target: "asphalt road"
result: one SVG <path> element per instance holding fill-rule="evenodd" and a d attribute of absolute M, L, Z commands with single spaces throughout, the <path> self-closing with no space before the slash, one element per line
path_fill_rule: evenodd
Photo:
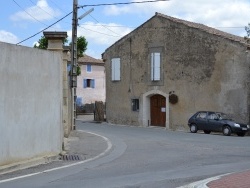
<path fill-rule="evenodd" d="M 222 174 L 250 169 L 250 149 L 249 145 L 250 137 L 243 137 L 233 136 L 227 137 L 220 134 L 212 134 L 208 135 L 201 133 L 196 133 L 167 131 L 162 128 L 147 128 L 128 126 L 121 126 L 105 124 L 84 123 L 78 122 L 77 128 L 86 131 L 102 135 L 108 138 L 113 145 L 111 151 L 104 156 L 96 160 L 62 169 L 44 173 L 37 174 L 37 175 L 11 181 L 0 184 L 1 188 L 17 188 L 21 187 L 26 188 L 48 188 L 62 188 L 70 187 L 81 188 L 119 188 L 172 188 L 184 185 L 193 182 Z M 38 167 L 35 171 L 39 171 Z"/>

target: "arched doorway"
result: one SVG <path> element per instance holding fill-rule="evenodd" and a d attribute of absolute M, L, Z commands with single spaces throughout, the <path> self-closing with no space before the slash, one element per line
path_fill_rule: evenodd
<path fill-rule="evenodd" d="M 151 126 L 158 126 L 165 127 L 166 123 L 166 97 L 165 97 L 161 95 L 157 94 L 150 97 L 150 112 L 151 122 Z"/>

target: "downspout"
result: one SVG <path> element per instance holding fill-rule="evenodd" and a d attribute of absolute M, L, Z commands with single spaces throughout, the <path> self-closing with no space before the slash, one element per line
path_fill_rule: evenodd
<path fill-rule="evenodd" d="M 132 40 L 130 37 L 129 42 L 129 88 L 128 92 L 130 93 L 132 89 L 131 82 L 132 72 L 131 71 L 132 57 Z"/>

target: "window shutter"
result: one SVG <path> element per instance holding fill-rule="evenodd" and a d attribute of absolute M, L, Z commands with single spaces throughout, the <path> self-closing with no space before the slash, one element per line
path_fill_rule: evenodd
<path fill-rule="evenodd" d="M 87 72 L 91 72 L 92 70 L 91 64 L 90 66 L 88 63 L 87 68 Z"/>
<path fill-rule="evenodd" d="M 95 88 L 95 80 L 93 79 L 92 78 L 91 83 L 92 88 Z"/>
<path fill-rule="evenodd" d="M 155 77 L 154 80 L 155 80 L 159 81 L 160 79 L 160 65 L 161 67 L 160 62 L 160 57 L 161 59 L 160 54 L 161 53 L 155 53 L 155 75 L 154 73 Z"/>
<path fill-rule="evenodd" d="M 113 58 L 112 61 L 112 80 L 120 80 L 120 58 Z"/>
<path fill-rule="evenodd" d="M 87 88 L 87 79 L 83 79 L 83 88 Z"/>
<path fill-rule="evenodd" d="M 153 82 L 154 78 L 154 69 L 155 65 L 154 60 L 154 53 L 151 53 L 151 79 Z"/>
<path fill-rule="evenodd" d="M 160 80 L 160 76 L 161 62 L 161 58 L 160 53 L 151 53 L 151 80 L 154 81 L 158 81 Z"/>
<path fill-rule="evenodd" d="M 120 60 L 121 59 L 117 58 L 115 68 L 115 80 L 120 80 Z"/>
<path fill-rule="evenodd" d="M 112 76 L 111 74 L 112 78 L 112 81 L 115 80 L 115 62 L 113 58 L 111 64 L 111 70 L 112 68 L 111 72 L 112 70 Z"/>

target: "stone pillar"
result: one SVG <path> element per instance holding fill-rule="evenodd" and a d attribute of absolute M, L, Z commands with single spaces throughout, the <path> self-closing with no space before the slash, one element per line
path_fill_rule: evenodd
<path fill-rule="evenodd" d="M 60 53 L 61 53 L 62 60 L 61 67 L 61 77 L 57 79 L 60 79 L 60 86 L 62 89 L 62 93 L 58 95 L 62 97 L 61 107 L 62 111 L 61 110 L 62 118 L 61 137 L 62 148 L 64 149 L 64 140 L 63 138 L 65 135 L 68 136 L 69 132 L 68 128 L 67 130 L 68 124 L 68 114 L 67 116 L 68 111 L 67 104 L 68 106 L 67 99 L 68 92 L 66 92 L 64 91 L 68 89 L 67 78 L 67 59 L 66 61 L 63 52 L 63 42 L 64 40 L 67 36 L 67 32 L 55 32 L 47 31 L 43 32 L 44 36 L 48 39 L 48 50 L 53 51 Z"/>
<path fill-rule="evenodd" d="M 58 51 L 63 52 L 63 41 L 67 36 L 67 32 L 56 32 L 46 31 L 42 33 L 44 34 L 44 35 L 48 40 L 48 48 L 46 49 L 53 51 Z"/>
<path fill-rule="evenodd" d="M 72 111 L 71 104 L 72 103 L 71 100 L 70 95 L 71 97 L 71 89 L 69 86 L 69 82 L 70 78 L 69 77 L 69 73 L 67 69 L 68 63 L 70 57 L 69 53 L 70 49 L 69 47 L 64 47 L 63 54 L 63 117 L 64 133 L 64 137 L 68 137 L 70 133 L 72 127 L 71 120 L 71 114 L 70 112 Z"/>

